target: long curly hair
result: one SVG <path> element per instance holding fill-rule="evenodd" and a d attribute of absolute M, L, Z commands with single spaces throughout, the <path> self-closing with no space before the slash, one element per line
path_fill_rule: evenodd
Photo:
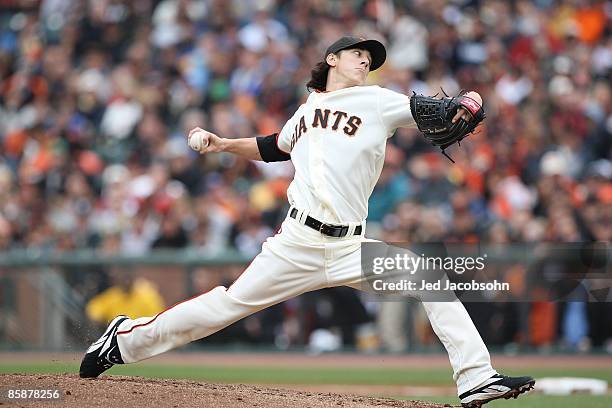
<path fill-rule="evenodd" d="M 306 87 L 308 91 L 316 90 L 319 91 L 325 91 L 330 65 L 329 66 L 325 60 L 321 62 L 317 63 L 311 72 L 311 79 L 307 82 Z"/>

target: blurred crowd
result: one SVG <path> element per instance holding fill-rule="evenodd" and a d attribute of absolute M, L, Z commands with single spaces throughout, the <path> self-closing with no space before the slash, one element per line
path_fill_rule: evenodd
<path fill-rule="evenodd" d="M 22 248 L 56 252 L 95 247 L 108 252 L 141 255 L 157 248 L 192 248 L 212 255 L 233 248 L 248 257 L 257 255 L 265 238 L 273 234 L 287 212 L 286 192 L 293 170 L 291 163 L 254 163 L 227 154 L 199 155 L 187 148 L 185 136 L 195 125 L 232 139 L 276 133 L 308 94 L 305 87 L 312 67 L 323 58 L 323 49 L 347 32 L 379 39 L 387 45 L 388 59 L 383 68 L 371 74 L 368 81 L 403 93 L 455 94 L 464 89 L 477 90 L 484 98 L 487 120 L 461 146 L 449 150 L 455 165 L 424 141 L 416 129 L 399 129 L 389 143 L 383 172 L 369 203 L 368 236 L 390 241 L 531 242 L 611 241 L 612 233 L 611 91 L 612 43 L 610 24 L 612 5 L 609 1 L 569 0 L 498 1 L 386 0 L 322 1 L 318 0 L 88 0 L 0 1 L 0 249 Z"/>

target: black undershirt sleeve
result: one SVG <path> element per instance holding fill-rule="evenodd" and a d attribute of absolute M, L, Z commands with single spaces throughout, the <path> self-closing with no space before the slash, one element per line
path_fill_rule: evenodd
<path fill-rule="evenodd" d="M 286 161 L 291 159 L 291 155 L 283 151 L 278 147 L 277 142 L 277 133 L 266 136 L 261 136 L 256 138 L 258 148 L 263 161 L 267 162 L 271 162 Z"/>

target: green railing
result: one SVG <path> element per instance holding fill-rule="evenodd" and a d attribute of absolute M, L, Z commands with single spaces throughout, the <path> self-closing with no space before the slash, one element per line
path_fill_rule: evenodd
<path fill-rule="evenodd" d="M 158 265 L 195 266 L 218 266 L 248 264 L 252 259 L 243 255 L 236 251 L 230 250 L 211 256 L 207 255 L 201 251 L 185 249 L 187 250 L 156 250 L 144 255 L 134 256 L 118 254 L 108 254 L 94 250 L 81 250 L 59 253 L 55 253 L 33 250 L 14 250 L 0 253 L 0 268 L 16 268 L 46 266 L 56 266 L 60 267 L 73 266 L 90 266 L 94 265 L 105 266 Z"/>
<path fill-rule="evenodd" d="M 0 252 L 0 268 L 48 266 L 89 266 L 93 265 L 108 266 L 153 265 L 200 266 L 215 266 L 247 264 L 253 259 L 243 255 L 235 250 L 227 250 L 212 256 L 200 250 L 192 249 L 166 250 L 155 250 L 144 255 L 134 256 L 119 254 L 110 254 L 95 250 L 80 250 L 56 253 L 50 251 L 34 250 L 13 250 Z M 590 257 L 595 253 L 609 265 L 612 255 L 612 245 L 608 242 L 594 243 L 548 243 L 532 244 L 528 243 L 478 246 L 476 251 L 480 254 L 487 254 L 489 261 L 505 262 L 534 262 L 554 254 L 555 260 L 573 260 L 577 258 Z M 474 246 L 469 246 L 469 252 L 474 252 Z"/>

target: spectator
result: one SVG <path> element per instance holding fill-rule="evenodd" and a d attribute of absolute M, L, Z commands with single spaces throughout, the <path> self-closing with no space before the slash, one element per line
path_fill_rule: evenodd
<path fill-rule="evenodd" d="M 127 270 L 116 270 L 113 279 L 113 286 L 95 296 L 87 303 L 86 310 L 87 315 L 91 320 L 96 322 L 103 326 L 107 325 L 113 318 L 120 314 L 124 314 L 130 316 L 153 316 L 162 311 L 164 307 L 164 303 L 162 298 L 153 284 L 147 280 L 142 278 L 137 278 Z"/>

